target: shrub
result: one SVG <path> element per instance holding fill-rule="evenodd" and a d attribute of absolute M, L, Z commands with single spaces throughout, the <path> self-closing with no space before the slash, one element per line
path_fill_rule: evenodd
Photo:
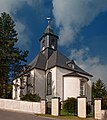
<path fill-rule="evenodd" d="M 107 97 L 106 97 L 102 99 L 101 102 L 101 109 L 106 110 L 107 110 Z"/>
<path fill-rule="evenodd" d="M 77 113 L 77 99 L 73 98 L 68 98 L 68 99 L 64 101 L 63 106 L 63 110 L 66 112 L 73 113 Z"/>
<path fill-rule="evenodd" d="M 21 98 L 21 100 L 34 102 L 40 102 L 41 98 L 38 94 L 33 94 L 29 93 L 31 94 L 27 94 Z"/>

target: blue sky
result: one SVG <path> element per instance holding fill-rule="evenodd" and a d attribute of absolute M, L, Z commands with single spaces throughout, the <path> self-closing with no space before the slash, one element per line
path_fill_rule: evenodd
<path fill-rule="evenodd" d="M 24 50 L 29 49 L 28 64 L 34 58 L 39 51 L 39 38 L 42 36 L 45 29 L 47 25 L 47 21 L 46 19 L 49 15 L 51 18 L 51 25 L 54 31 L 54 33 L 60 37 L 59 42 L 58 40 L 59 46 L 59 50 L 71 59 L 74 59 L 78 65 L 87 71 L 94 75 L 93 81 L 98 80 L 96 79 L 101 78 L 105 83 L 107 86 L 107 52 L 106 54 L 107 48 L 107 0 L 65 0 L 13 0 L 0 0 L 0 12 L 6 12 L 10 14 L 13 18 L 16 23 L 16 29 L 19 34 L 18 36 L 19 40 L 17 44 L 17 46 Z"/>

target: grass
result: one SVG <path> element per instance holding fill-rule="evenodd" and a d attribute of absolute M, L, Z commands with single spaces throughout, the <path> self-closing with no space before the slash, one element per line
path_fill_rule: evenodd
<path fill-rule="evenodd" d="M 95 119 L 90 117 L 86 118 L 80 118 L 76 116 L 74 116 L 74 113 L 70 113 L 66 112 L 63 110 L 61 110 L 60 115 L 61 116 L 53 116 L 49 114 L 42 115 L 40 114 L 36 114 L 36 116 L 45 117 L 54 118 L 62 120 L 95 120 Z"/>
<path fill-rule="evenodd" d="M 75 117 L 73 113 L 69 113 L 62 110 L 61 111 L 60 116 L 53 116 L 49 114 L 42 115 L 40 114 L 36 114 L 36 116 L 46 117 L 55 118 L 63 120 L 94 120 L 96 119 L 89 117 L 91 118 L 80 118 L 76 116 Z"/>
<path fill-rule="evenodd" d="M 60 113 L 61 116 L 75 116 L 75 114 L 74 113 L 70 113 L 63 110 L 61 110 Z"/>
<path fill-rule="evenodd" d="M 64 116 L 54 116 L 47 114 L 43 115 L 39 114 L 36 114 L 36 116 L 45 117 L 54 118 L 64 120 L 96 120 L 93 118 L 81 118 L 74 116 L 69 116 L 71 115 L 67 116 L 66 115 Z"/>

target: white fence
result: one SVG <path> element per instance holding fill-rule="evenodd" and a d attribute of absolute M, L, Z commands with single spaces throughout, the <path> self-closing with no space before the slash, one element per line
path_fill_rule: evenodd
<path fill-rule="evenodd" d="M 39 102 L 34 102 L 20 101 L 14 100 L 4 99 L 0 99 L 0 109 L 2 109 L 16 111 L 24 112 L 33 113 L 41 114 L 41 103 Z"/>

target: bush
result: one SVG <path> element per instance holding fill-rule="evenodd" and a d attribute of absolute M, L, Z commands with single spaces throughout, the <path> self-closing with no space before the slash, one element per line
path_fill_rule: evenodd
<path fill-rule="evenodd" d="M 68 99 L 64 101 L 63 106 L 63 110 L 66 112 L 73 113 L 77 113 L 77 99 L 73 98 L 68 98 Z"/>
<path fill-rule="evenodd" d="M 107 97 L 106 97 L 102 99 L 101 102 L 101 109 L 106 110 L 107 110 Z"/>
<path fill-rule="evenodd" d="M 38 94 L 33 94 L 29 93 L 31 94 L 27 94 L 21 98 L 21 100 L 34 102 L 40 102 L 41 98 Z"/>

